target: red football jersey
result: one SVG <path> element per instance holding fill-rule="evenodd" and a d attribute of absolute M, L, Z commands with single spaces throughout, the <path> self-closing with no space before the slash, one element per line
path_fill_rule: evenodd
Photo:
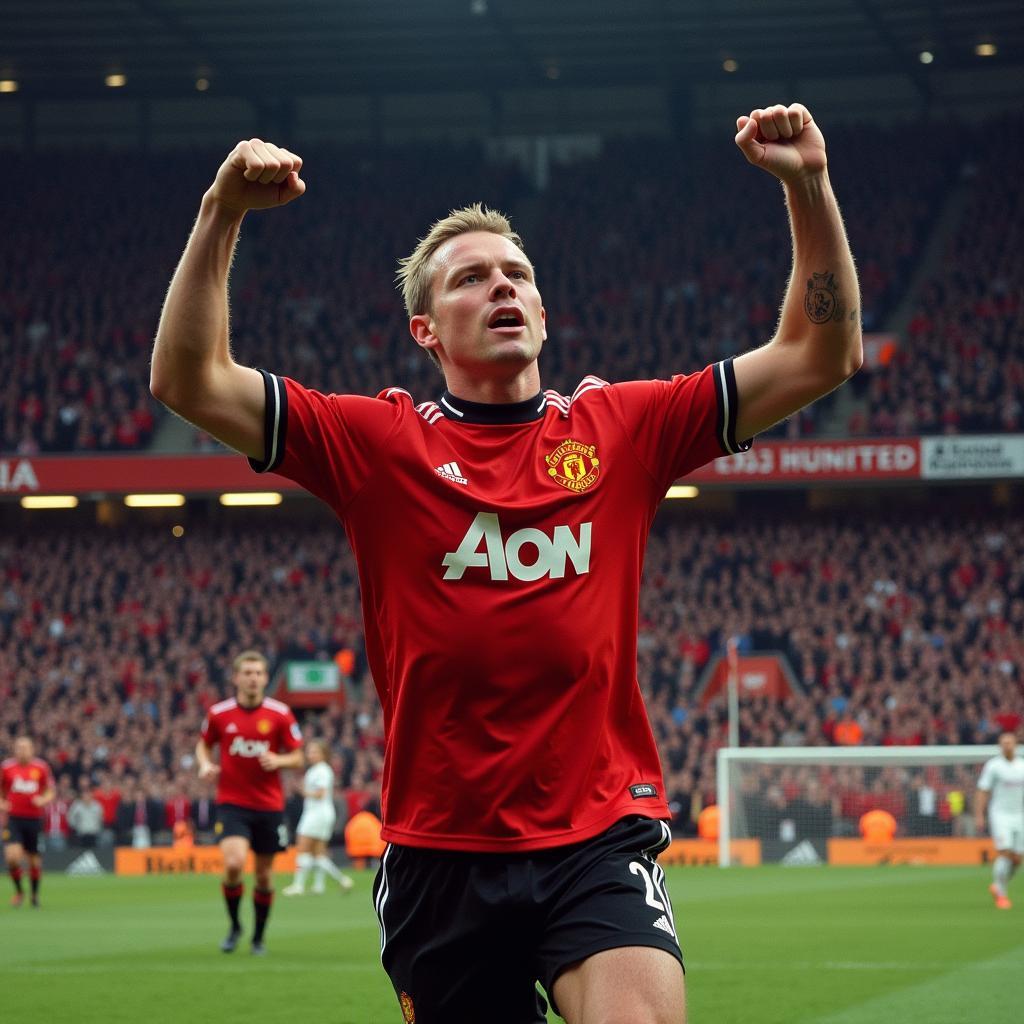
<path fill-rule="evenodd" d="M 367 656 L 384 711 L 383 838 L 400 844 L 474 851 L 523 851 L 582 841 L 630 814 L 668 819 L 659 759 L 636 678 L 639 587 L 647 535 L 658 506 L 672 481 L 715 457 L 742 449 L 735 437 L 736 389 L 731 360 L 674 379 L 610 384 L 588 376 L 568 398 L 550 390 L 515 405 L 480 406 L 449 395 L 417 406 L 403 389 L 390 388 L 375 398 L 321 394 L 267 372 L 267 458 L 252 468 L 277 471 L 297 482 L 332 506 L 347 531 L 359 567 Z"/>
<path fill-rule="evenodd" d="M 203 741 L 209 746 L 220 744 L 220 772 L 217 778 L 216 799 L 217 803 L 229 803 L 256 810 L 279 811 L 284 809 L 284 795 L 279 771 L 267 771 L 260 765 L 259 758 L 264 752 L 279 753 L 292 751 L 302 745 L 302 736 L 293 714 L 286 704 L 267 697 L 255 708 L 244 708 L 233 697 L 209 708 L 201 733 Z"/>
<path fill-rule="evenodd" d="M 35 805 L 32 800 L 54 786 L 53 776 L 47 763 L 42 759 L 34 758 L 24 765 L 14 758 L 10 758 L 0 763 L 0 792 L 9 804 L 8 814 L 13 817 L 20 817 L 42 819 L 45 809 Z"/>

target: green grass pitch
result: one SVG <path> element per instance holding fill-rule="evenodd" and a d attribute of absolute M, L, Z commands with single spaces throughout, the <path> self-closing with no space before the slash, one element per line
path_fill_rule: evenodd
<path fill-rule="evenodd" d="M 980 869 L 886 867 L 869 869 L 761 867 L 757 869 L 669 868 L 668 878 L 688 966 L 690 1024 L 1003 1024 L 1024 1019 L 1024 883 L 1018 883 L 1019 910 L 996 912 L 986 891 L 988 873 Z M 267 935 L 268 957 L 252 959 L 244 946 L 231 957 L 216 951 L 226 925 L 216 877 L 73 878 L 45 876 L 42 909 L 0 907 L 0 1020 L 12 1022 L 135 1024 L 246 1024 L 306 1019 L 331 1024 L 401 1024 L 401 1012 L 379 964 L 377 929 L 369 897 L 371 876 L 363 873 L 353 893 L 277 900 Z M 486 1007 L 478 1021 L 452 1024 L 487 1024 Z"/>

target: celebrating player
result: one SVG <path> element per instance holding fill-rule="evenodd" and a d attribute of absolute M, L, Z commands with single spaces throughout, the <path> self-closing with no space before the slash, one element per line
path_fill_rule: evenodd
<path fill-rule="evenodd" d="M 325 890 L 324 879 L 325 873 L 337 881 L 344 892 L 353 889 L 353 881 L 336 867 L 328 853 L 328 843 L 333 833 L 336 817 L 333 799 L 334 773 L 327 759 L 328 750 L 325 744 L 317 739 L 306 745 L 306 756 L 310 765 L 305 774 L 303 785 L 304 806 L 296 828 L 297 842 L 296 872 L 292 883 L 281 892 L 286 895 L 301 895 L 304 891 L 305 879 L 311 868 L 314 872 L 312 892 L 321 895 Z"/>
<path fill-rule="evenodd" d="M 1012 905 L 1007 892 L 1008 883 L 1019 867 L 1024 850 L 1024 759 L 1016 754 L 1016 734 L 1005 730 L 999 737 L 1000 754 L 989 759 L 983 767 L 977 786 L 975 810 L 977 832 L 981 834 L 984 830 L 987 810 L 989 832 L 997 853 L 993 866 L 993 881 L 988 888 L 998 909 L 1011 909 Z"/>
<path fill-rule="evenodd" d="M 384 963 L 408 1021 L 543 1022 L 538 979 L 569 1024 L 612 1019 L 642 1024 L 678 1024 L 685 1014 L 682 958 L 663 872 L 654 857 L 671 839 L 659 758 L 636 678 L 637 609 L 643 554 L 649 527 L 670 483 L 711 459 L 743 450 L 751 437 L 837 387 L 860 366 L 862 355 L 857 277 L 827 172 L 824 138 L 806 108 L 797 104 L 755 110 L 738 120 L 736 142 L 747 159 L 783 181 L 793 233 L 794 265 L 777 332 L 762 348 L 668 380 L 612 383 L 586 376 L 571 396 L 541 389 L 538 358 L 547 335 L 546 315 L 533 266 L 504 215 L 473 205 L 436 222 L 399 272 L 413 340 L 443 371 L 447 387 L 437 401 L 418 404 L 399 387 L 372 398 L 320 394 L 282 376 L 237 364 L 229 348 L 226 280 L 245 212 L 284 205 L 305 193 L 299 156 L 257 138 L 237 144 L 216 174 L 168 293 L 153 353 L 151 389 L 168 407 L 246 455 L 256 470 L 281 472 L 326 501 L 343 522 L 359 566 L 368 660 L 384 710 L 383 837 L 389 843 L 373 887 Z"/>
<path fill-rule="evenodd" d="M 45 808 L 55 797 L 55 784 L 50 768 L 45 761 L 34 756 L 34 743 L 28 736 L 18 736 L 13 745 L 14 756 L 0 763 L 0 811 L 8 815 L 3 835 L 6 865 L 15 889 L 11 902 L 14 907 L 22 906 L 24 898 L 22 875 L 27 860 L 30 880 L 31 905 L 38 908 L 42 863 L 38 843 Z"/>
<path fill-rule="evenodd" d="M 283 703 L 263 696 L 269 680 L 267 659 L 257 651 L 246 650 L 234 658 L 232 677 L 237 696 L 212 706 L 207 714 L 196 750 L 200 779 L 216 778 L 217 826 L 225 871 L 222 888 L 230 920 L 230 930 L 220 947 L 223 952 L 234 952 L 241 934 L 239 907 L 243 893 L 243 873 L 250 848 L 255 860 L 253 902 L 255 923 L 250 951 L 258 956 L 265 953 L 263 937 L 273 898 L 272 869 L 274 855 L 287 846 L 287 830 L 284 819 L 284 796 L 279 769 L 302 767 L 301 733 L 290 709 Z M 212 747 L 220 745 L 219 765 L 213 761 Z"/>

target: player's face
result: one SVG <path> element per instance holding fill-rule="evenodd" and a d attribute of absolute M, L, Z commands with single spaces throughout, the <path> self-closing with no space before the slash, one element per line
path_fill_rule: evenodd
<path fill-rule="evenodd" d="M 432 313 L 413 317 L 409 326 L 416 340 L 439 357 L 444 368 L 447 363 L 462 370 L 485 372 L 493 366 L 527 366 L 537 360 L 546 336 L 545 313 L 530 262 L 520 249 L 501 235 L 480 231 L 461 234 L 438 249 L 433 259 Z"/>
<path fill-rule="evenodd" d="M 31 740 L 25 737 L 19 737 L 14 744 L 14 758 L 21 763 L 26 763 L 32 759 L 34 751 L 33 744 Z"/>
<path fill-rule="evenodd" d="M 1014 759 L 1016 748 L 1016 736 L 1005 732 L 1000 738 L 999 745 L 1004 757 L 1008 760 Z"/>
<path fill-rule="evenodd" d="M 322 748 L 319 743 L 310 743 L 306 749 L 306 755 L 307 761 L 311 764 L 315 764 L 324 760 L 324 754 Z"/>
<path fill-rule="evenodd" d="M 239 702 L 244 706 L 251 706 L 259 703 L 263 698 L 264 692 L 269 680 L 268 671 L 263 662 L 256 660 L 242 662 L 235 671 L 233 681 Z"/>

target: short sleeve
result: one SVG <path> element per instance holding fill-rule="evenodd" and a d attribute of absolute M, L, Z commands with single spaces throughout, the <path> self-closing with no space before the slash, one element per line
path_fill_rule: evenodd
<path fill-rule="evenodd" d="M 718 457 L 749 449 L 752 441 L 736 439 L 738 403 L 733 360 L 729 359 L 709 366 L 698 373 L 674 376 L 669 380 L 633 381 L 609 386 L 611 400 L 615 403 L 639 459 L 659 484 L 666 487 L 674 480 Z"/>
<path fill-rule="evenodd" d="M 249 459 L 250 465 L 258 473 L 273 471 L 294 481 L 340 512 L 361 488 L 375 467 L 388 435 L 397 424 L 400 412 L 397 403 L 353 395 L 324 394 L 304 387 L 293 380 L 261 370 L 266 390 L 265 432 L 265 451 L 263 460 Z"/>
<path fill-rule="evenodd" d="M 983 767 L 977 786 L 979 790 L 989 792 L 992 790 L 994 782 L 994 764 L 989 760 Z"/>
<path fill-rule="evenodd" d="M 299 726 L 292 712 L 288 711 L 282 718 L 282 726 L 280 731 L 281 741 L 281 746 L 288 751 L 293 751 L 301 747 L 303 742 L 302 734 Z"/>
<path fill-rule="evenodd" d="M 201 739 L 208 745 L 212 745 L 218 742 L 220 737 L 220 731 L 213 714 L 207 713 L 201 729 Z"/>

